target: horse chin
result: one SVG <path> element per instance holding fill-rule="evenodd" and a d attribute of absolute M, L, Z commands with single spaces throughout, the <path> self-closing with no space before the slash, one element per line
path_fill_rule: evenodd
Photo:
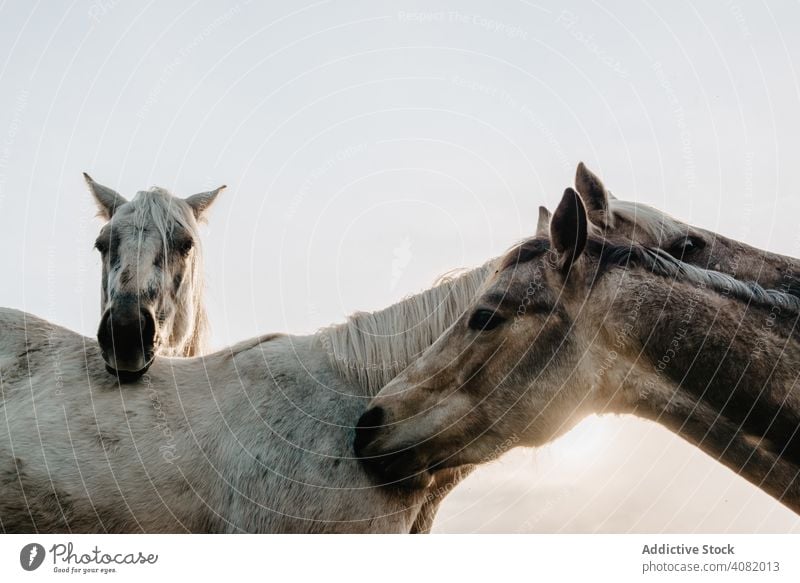
<path fill-rule="evenodd" d="M 420 490 L 428 488 L 433 482 L 433 474 L 427 470 L 421 470 L 409 475 L 402 476 L 387 484 L 388 486 L 403 490 Z"/>
<path fill-rule="evenodd" d="M 124 384 L 136 382 L 138 380 L 148 371 L 154 360 L 152 357 L 149 362 L 142 369 L 135 371 L 119 370 L 112 367 L 106 363 L 105 367 L 107 372 L 117 378 L 119 382 Z"/>
<path fill-rule="evenodd" d="M 395 453 L 368 458 L 361 458 L 361 464 L 382 486 L 407 490 L 425 489 L 433 482 L 433 475 L 426 465 L 409 451 Z"/>

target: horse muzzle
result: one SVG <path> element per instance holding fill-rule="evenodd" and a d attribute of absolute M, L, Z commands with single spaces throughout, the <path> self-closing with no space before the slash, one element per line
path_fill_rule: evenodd
<path fill-rule="evenodd" d="M 156 329 L 155 320 L 150 311 L 146 309 L 116 309 L 112 307 L 104 312 L 98 330 L 97 339 L 108 372 L 115 375 L 123 382 L 130 382 L 139 378 L 146 372 L 153 362 L 156 351 Z"/>
<path fill-rule="evenodd" d="M 364 413 L 359 420 L 355 429 L 354 450 L 362 466 L 383 485 L 409 489 L 425 488 L 431 483 L 432 477 L 425 460 L 421 457 L 413 446 L 400 449 L 384 449 L 381 445 L 381 433 L 387 428 L 383 425 L 384 413 L 380 407 L 373 407 Z"/>

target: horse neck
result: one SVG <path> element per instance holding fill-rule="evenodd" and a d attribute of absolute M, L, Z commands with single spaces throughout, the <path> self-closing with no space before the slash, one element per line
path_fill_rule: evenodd
<path fill-rule="evenodd" d="M 634 369 L 626 374 L 626 393 L 636 395 L 626 402 L 635 404 L 627 411 L 658 422 L 720 461 L 794 510 L 800 512 L 800 391 L 796 385 L 800 368 L 800 345 L 794 331 L 799 313 L 784 306 L 771 308 L 748 306 L 746 302 L 697 286 L 664 278 L 653 278 L 621 305 L 612 306 L 611 311 L 620 315 L 631 328 Z"/>
<path fill-rule="evenodd" d="M 491 261 L 484 265 L 457 276 L 445 278 L 437 285 L 377 312 L 357 312 L 344 323 L 321 329 L 316 336 L 324 349 L 333 368 L 347 380 L 363 388 L 366 395 L 374 396 L 386 384 L 412 362 L 454 323 L 468 307 L 482 284 L 493 268 Z"/>
<path fill-rule="evenodd" d="M 719 265 L 709 265 L 708 268 L 728 273 L 741 280 L 747 280 L 755 282 L 766 288 L 778 290 L 800 296 L 800 260 L 795 258 L 759 249 L 741 242 L 710 233 L 710 237 L 714 237 L 712 253 L 719 247 Z"/>

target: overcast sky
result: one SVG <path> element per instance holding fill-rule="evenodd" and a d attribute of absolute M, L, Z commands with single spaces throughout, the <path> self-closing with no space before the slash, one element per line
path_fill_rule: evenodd
<path fill-rule="evenodd" d="M 429 286 L 438 275 L 453 268 L 478 265 L 534 230 L 538 205 L 554 206 L 581 159 L 599 173 L 618 197 L 646 202 L 696 224 L 777 252 L 798 256 L 800 101 L 800 5 L 796 2 L 556 2 L 268 2 L 73 2 L 42 3 L 17 0 L 0 4 L 0 250 L 0 304 L 29 311 L 91 336 L 99 318 L 100 259 L 91 247 L 100 225 L 80 174 L 84 171 L 126 195 L 156 184 L 183 196 L 227 183 L 204 231 L 209 309 L 215 348 L 267 331 L 312 332 L 357 310 L 378 309 Z M 646 531 L 800 532 L 798 517 L 706 456 L 655 425 L 628 418 L 591 418 L 556 444 L 539 451 L 518 450 L 476 473 L 446 500 L 435 529 L 439 531 Z"/>

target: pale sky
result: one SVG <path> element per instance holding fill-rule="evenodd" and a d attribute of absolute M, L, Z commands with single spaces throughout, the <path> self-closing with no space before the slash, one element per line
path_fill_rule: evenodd
<path fill-rule="evenodd" d="M 100 225 L 81 177 L 83 171 L 126 195 L 156 184 L 183 196 L 227 183 L 204 231 L 208 303 L 215 348 L 267 331 L 309 333 L 356 310 L 376 310 L 424 288 L 449 269 L 478 265 L 534 231 L 538 205 L 554 206 L 581 159 L 602 176 L 618 197 L 646 202 L 690 222 L 780 253 L 800 255 L 798 230 L 800 141 L 800 5 L 796 2 L 602 2 L 268 2 L 159 3 L 114 1 L 37 3 L 18 0 L 0 3 L 0 250 L 0 305 L 19 307 L 91 336 L 99 318 L 100 260 L 91 247 Z M 524 532 L 800 532 L 800 519 L 734 474 L 658 426 L 631 418 L 591 418 L 562 440 L 540 451 L 517 450 L 478 472 L 445 500 L 436 531 Z"/>

